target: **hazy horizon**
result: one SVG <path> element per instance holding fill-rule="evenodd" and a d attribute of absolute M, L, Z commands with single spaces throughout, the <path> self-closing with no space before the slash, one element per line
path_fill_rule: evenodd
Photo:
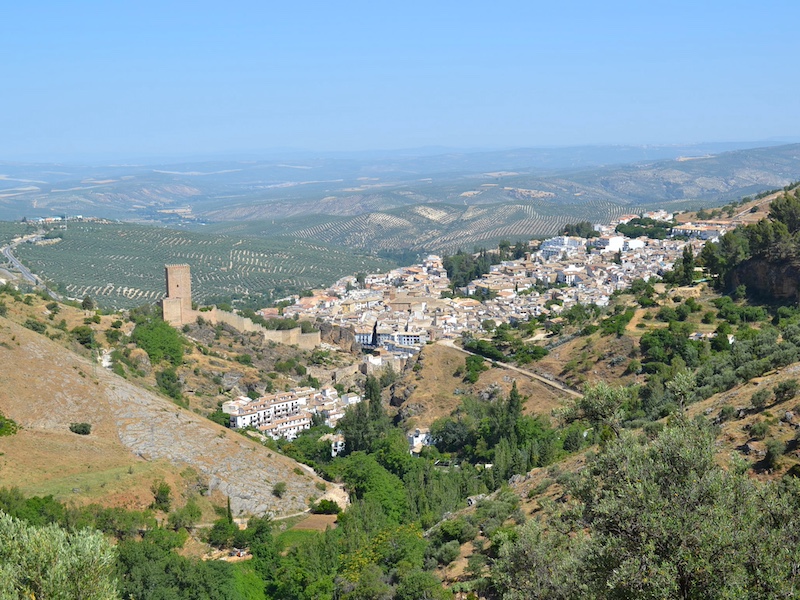
<path fill-rule="evenodd" d="M 61 156 L 20 156 L 13 158 L 0 156 L 0 164 L 86 166 L 93 165 L 109 167 L 116 166 L 127 166 L 134 167 L 188 164 L 210 162 L 264 162 L 286 160 L 298 160 L 331 159 L 377 161 L 398 158 L 420 158 L 453 155 L 485 154 L 524 151 L 565 151 L 587 149 L 637 148 L 646 149 L 676 149 L 720 147 L 713 152 L 720 153 L 734 150 L 800 144 L 800 136 L 784 139 L 715 141 L 631 144 L 591 144 L 491 147 L 452 147 L 438 146 L 395 148 L 371 148 L 348 150 L 329 150 L 325 151 L 297 148 L 270 148 L 246 151 L 232 150 L 226 152 L 193 154 L 185 153 L 140 155 L 110 152 L 99 154 L 72 154 Z M 655 158 L 646 160 L 662 160 Z"/>

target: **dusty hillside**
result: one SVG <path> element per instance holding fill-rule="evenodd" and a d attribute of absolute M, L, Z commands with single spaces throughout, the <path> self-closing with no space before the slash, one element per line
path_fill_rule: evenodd
<path fill-rule="evenodd" d="M 146 478 L 195 478 L 198 489 L 230 496 L 234 512 L 288 514 L 307 509 L 309 497 L 322 495 L 315 485 L 321 481 L 292 461 L 141 388 L 72 353 L 43 336 L 0 317 L 0 360 L 4 366 L 0 376 L 0 411 L 24 427 L 17 435 L 0 438 L 0 479 L 4 485 L 16 485 L 32 493 L 44 491 L 62 496 L 101 489 L 123 493 L 127 476 L 136 475 Z M 92 435 L 80 436 L 69 431 L 70 422 L 91 422 Z M 286 481 L 287 491 L 280 500 L 271 493 L 275 482 Z"/>
<path fill-rule="evenodd" d="M 762 409 L 753 408 L 752 397 L 755 392 L 762 390 L 773 390 L 782 382 L 800 379 L 800 363 L 795 363 L 707 399 L 691 405 L 687 412 L 690 417 L 701 415 L 720 424 L 719 457 L 722 463 L 728 462 L 734 453 L 750 462 L 756 475 L 773 477 L 785 475 L 793 466 L 800 464 L 800 448 L 794 435 L 800 435 L 800 394 L 778 402 L 773 394 Z M 785 450 L 773 470 L 763 463 L 767 444 L 771 439 L 783 442 Z M 758 423 L 764 423 L 767 427 L 765 435 L 755 435 L 751 428 Z"/>
<path fill-rule="evenodd" d="M 516 371 L 498 367 L 492 368 L 482 373 L 476 384 L 464 383 L 462 376 L 453 375 L 459 367 L 463 369 L 466 355 L 457 349 L 441 344 L 432 344 L 425 347 L 420 354 L 418 370 L 412 371 L 393 389 L 392 404 L 398 406 L 403 417 L 414 417 L 414 426 L 428 426 L 436 419 L 448 415 L 458 407 L 464 394 L 477 394 L 498 387 L 505 396 L 510 390 L 515 380 L 520 393 L 527 398 L 523 409 L 525 413 L 549 414 L 555 408 L 561 405 L 564 394 Z"/>

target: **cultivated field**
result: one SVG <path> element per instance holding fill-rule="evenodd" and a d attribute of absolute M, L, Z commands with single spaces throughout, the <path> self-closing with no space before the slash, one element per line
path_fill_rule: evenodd
<path fill-rule="evenodd" d="M 0 221 L 0 246 L 7 244 L 14 238 L 30 232 L 34 229 L 24 223 L 16 222 Z"/>
<path fill-rule="evenodd" d="M 583 220 L 606 222 L 625 213 L 640 209 L 605 200 L 589 200 L 573 204 L 558 204 L 543 198 L 524 198 L 522 202 L 515 198 L 521 190 L 514 189 L 492 190 L 491 194 L 503 194 L 506 200 L 518 200 L 501 204 L 473 204 L 468 206 L 447 204 L 420 204 L 392 210 L 366 213 L 347 218 L 338 217 L 316 218 L 310 224 L 308 219 L 291 219 L 284 221 L 260 221 L 245 223 L 229 223 L 213 226 L 213 230 L 222 233 L 243 235 L 288 236 L 368 251 L 391 250 L 400 248 L 443 253 L 453 253 L 459 249 L 470 250 L 476 247 L 493 247 L 501 240 L 527 240 L 555 235 L 568 223 Z"/>
<path fill-rule="evenodd" d="M 331 284 L 340 277 L 360 271 L 374 272 L 391 268 L 391 263 L 375 258 L 358 255 L 349 250 L 332 248 L 311 239 L 236 237 L 221 235 L 212 235 L 127 224 L 75 224 L 66 232 L 63 241 L 49 245 L 26 244 L 18 249 L 18 255 L 33 271 L 63 287 L 70 297 L 80 298 L 87 294 L 108 306 L 122 308 L 155 302 L 164 296 L 164 264 L 187 263 L 192 267 L 193 297 L 199 304 L 213 297 L 273 292 L 282 293 Z"/>

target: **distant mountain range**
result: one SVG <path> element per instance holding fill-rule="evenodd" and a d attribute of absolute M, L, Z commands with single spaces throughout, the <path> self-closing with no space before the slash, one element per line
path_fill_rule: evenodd
<path fill-rule="evenodd" d="M 735 198 L 786 185 L 800 177 L 800 144 L 753 147 L 745 143 L 674 146 L 604 146 L 412 155 L 388 152 L 376 156 L 342 155 L 262 161 L 227 161 L 149 165 L 58 165 L 0 163 L 0 220 L 62 215 L 84 215 L 177 227 L 199 227 L 228 233 L 296 237 L 370 250 L 401 247 L 446 250 L 512 237 L 550 235 L 566 222 L 584 219 L 605 220 L 636 208 L 660 206 L 676 209 L 718 205 Z"/>

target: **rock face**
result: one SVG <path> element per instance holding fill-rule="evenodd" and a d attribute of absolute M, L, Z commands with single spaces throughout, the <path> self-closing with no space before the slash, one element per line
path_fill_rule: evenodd
<path fill-rule="evenodd" d="M 309 497 L 322 495 L 315 485 L 323 481 L 292 460 L 269 450 L 253 440 L 218 425 L 157 395 L 142 389 L 39 335 L 0 318 L 0 340 L 15 340 L 0 346 L 0 361 L 20 376 L 15 395 L 0 395 L 0 410 L 28 429 L 67 431 L 71 422 L 92 422 L 94 432 L 115 438 L 132 453 L 147 460 L 164 459 L 181 469 L 191 466 L 207 481 L 209 490 L 217 490 L 230 497 L 234 514 L 285 515 L 307 510 Z M 286 482 L 286 492 L 279 499 L 271 492 L 277 482 Z M 10 384 L 7 374 L 2 383 Z"/>
<path fill-rule="evenodd" d="M 320 337 L 322 342 L 341 347 L 345 351 L 355 353 L 360 353 L 361 349 L 361 345 L 355 340 L 355 331 L 351 328 L 345 328 L 318 320 L 315 325 L 320 331 Z"/>
<path fill-rule="evenodd" d="M 131 353 L 130 359 L 132 364 L 138 369 L 147 374 L 151 373 L 152 367 L 149 357 L 145 351 L 140 348 L 135 348 Z"/>
<path fill-rule="evenodd" d="M 400 382 L 399 382 L 392 385 L 390 391 L 390 397 L 389 401 L 391 406 L 398 407 L 402 406 L 412 394 L 416 388 L 416 385 L 412 384 L 406 385 Z"/>
<path fill-rule="evenodd" d="M 745 285 L 748 291 L 762 297 L 785 301 L 794 303 L 800 301 L 800 267 L 788 261 L 782 262 L 773 262 L 760 259 L 750 259 L 737 266 L 731 274 L 731 284 L 733 288 L 741 284 Z"/>

